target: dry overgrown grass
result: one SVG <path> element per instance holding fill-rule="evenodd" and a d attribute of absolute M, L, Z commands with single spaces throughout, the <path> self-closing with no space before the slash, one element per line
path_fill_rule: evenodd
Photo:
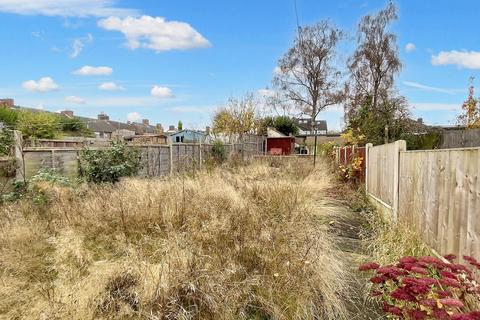
<path fill-rule="evenodd" d="M 138 319 L 333 319 L 346 318 L 344 295 L 346 288 L 346 274 L 328 233 L 318 225 L 317 217 L 323 212 L 312 200 L 312 192 L 322 192 L 330 182 L 325 170 L 312 171 L 304 162 L 285 165 L 256 164 L 235 169 L 218 169 L 210 173 L 201 172 L 194 177 L 179 176 L 155 180 L 127 179 L 114 186 L 83 186 L 73 189 L 44 185 L 50 201 L 42 207 L 26 200 L 0 208 L 0 317 L 11 319 L 89 319 L 93 318 Z"/>

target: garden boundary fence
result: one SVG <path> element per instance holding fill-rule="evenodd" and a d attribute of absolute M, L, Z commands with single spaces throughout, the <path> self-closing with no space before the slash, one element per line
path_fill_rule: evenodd
<path fill-rule="evenodd" d="M 349 166 L 355 159 L 355 158 L 359 157 L 362 159 L 361 162 L 359 174 L 359 179 L 361 183 L 365 182 L 366 168 L 366 147 L 360 147 L 353 145 L 355 146 L 349 146 L 335 147 L 335 158 L 337 165 L 341 165 L 345 167 Z"/>
<path fill-rule="evenodd" d="M 377 146 L 367 145 L 367 168 L 366 189 L 369 196 L 386 209 L 395 219 L 406 223 L 417 230 L 422 236 L 425 242 L 440 253 L 445 254 L 453 253 L 459 256 L 468 255 L 480 257 L 480 220 L 477 215 L 480 210 L 480 148 L 440 149 L 436 150 L 406 151 L 406 141 L 398 141 L 394 143 Z"/>
<path fill-rule="evenodd" d="M 204 163 L 212 154 L 212 144 L 196 144 L 180 143 L 182 144 L 152 145 L 136 145 L 131 147 L 139 150 L 142 167 L 137 174 L 141 177 L 156 177 L 176 173 L 201 169 Z M 20 133 L 16 132 L 15 138 L 16 142 L 16 148 L 15 155 L 17 163 L 17 179 L 29 178 L 36 174 L 39 170 L 46 168 L 51 168 L 63 175 L 71 177 L 77 177 L 79 170 L 79 159 L 82 148 L 78 147 L 22 147 L 23 143 Z M 227 144 L 224 145 L 228 157 L 236 155 L 245 159 L 251 158 L 255 155 L 263 154 L 263 137 L 257 139 L 249 139 L 243 143 Z M 103 149 L 106 147 L 93 147 L 90 149 Z"/>

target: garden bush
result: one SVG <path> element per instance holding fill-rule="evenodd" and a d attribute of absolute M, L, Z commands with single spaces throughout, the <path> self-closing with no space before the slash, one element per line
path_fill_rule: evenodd
<path fill-rule="evenodd" d="M 369 280 L 373 284 L 370 293 L 383 303 L 383 309 L 391 319 L 410 319 L 471 320 L 480 319 L 480 312 L 478 308 L 480 301 L 480 286 L 478 282 L 478 270 L 480 270 L 480 263 L 474 258 L 467 256 L 462 257 L 467 264 L 454 263 L 456 257 L 452 255 L 446 255 L 443 260 L 430 256 L 416 257 L 409 256 L 401 258 L 396 264 L 381 266 L 376 263 L 367 263 L 360 266 L 358 270 L 375 273 Z"/>
<path fill-rule="evenodd" d="M 13 135 L 13 131 L 12 131 L 8 129 L 2 129 L 0 126 L 0 156 L 7 156 L 11 154 L 13 146 L 13 140 L 14 142 Z"/>
<path fill-rule="evenodd" d="M 59 121 L 59 117 L 53 114 L 45 112 L 39 112 L 25 111 L 26 110 L 18 112 L 18 118 L 16 126 L 17 130 L 21 131 L 24 137 L 29 138 L 52 139 L 58 136 L 61 128 Z"/>
<path fill-rule="evenodd" d="M 137 173 L 140 168 L 140 160 L 138 150 L 127 146 L 124 142 L 112 142 L 111 148 L 106 149 L 96 150 L 88 149 L 84 149 L 81 154 L 80 175 L 85 178 L 88 182 L 101 183 L 114 183 L 119 181 L 121 177 L 132 176 Z"/>
<path fill-rule="evenodd" d="M 5 108 L 1 106 L 0 107 L 0 122 L 9 127 L 15 127 L 16 123 L 17 123 L 18 113 L 15 111 L 11 109 Z"/>
<path fill-rule="evenodd" d="M 222 163 L 226 161 L 228 157 L 227 154 L 227 152 L 225 146 L 223 142 L 218 140 L 214 142 L 212 148 L 212 156 L 215 162 L 220 163 Z"/>

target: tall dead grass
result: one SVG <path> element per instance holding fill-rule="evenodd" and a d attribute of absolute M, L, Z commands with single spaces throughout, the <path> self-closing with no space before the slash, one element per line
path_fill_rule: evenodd
<path fill-rule="evenodd" d="M 0 208 L 0 317 L 11 319 L 120 319 L 337 319 L 346 317 L 345 305 L 346 275 L 337 251 L 332 247 L 330 236 L 313 218 L 323 211 L 312 200 L 312 194 L 321 192 L 330 184 L 326 170 L 312 171 L 308 164 L 295 162 L 288 164 L 256 164 L 235 169 L 219 169 L 212 172 L 200 172 L 195 177 L 179 176 L 156 180 L 127 179 L 114 186 L 81 186 L 75 189 L 42 185 L 50 200 L 44 205 L 36 205 L 26 200 Z"/>

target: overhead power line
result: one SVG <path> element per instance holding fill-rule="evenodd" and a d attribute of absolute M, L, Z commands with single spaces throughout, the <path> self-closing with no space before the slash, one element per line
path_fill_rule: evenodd
<path fill-rule="evenodd" d="M 300 32 L 300 28 L 299 19 L 298 13 L 297 0 L 293 0 L 294 4 L 295 13 L 297 28 L 298 32 Z"/>

